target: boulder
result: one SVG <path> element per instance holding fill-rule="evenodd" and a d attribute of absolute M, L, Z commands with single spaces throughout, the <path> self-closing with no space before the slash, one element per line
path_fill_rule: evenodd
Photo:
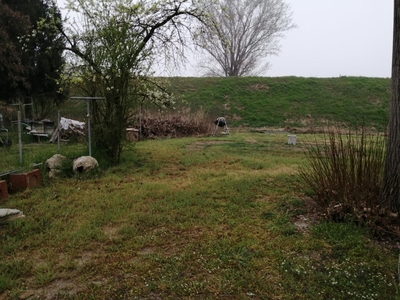
<path fill-rule="evenodd" d="M 74 172 L 81 173 L 89 172 L 90 171 L 98 167 L 98 163 L 96 159 L 90 156 L 83 156 L 78 158 L 73 161 L 73 168 Z"/>
<path fill-rule="evenodd" d="M 64 161 L 64 160 L 68 159 L 64 156 L 59 154 L 55 154 L 50 158 L 46 160 L 45 165 L 46 168 L 49 172 L 49 177 L 52 178 L 56 177 L 57 173 L 60 172 L 60 168 L 61 168 Z"/>

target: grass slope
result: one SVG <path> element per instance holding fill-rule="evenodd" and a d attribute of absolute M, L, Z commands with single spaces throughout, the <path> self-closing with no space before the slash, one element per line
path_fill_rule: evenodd
<path fill-rule="evenodd" d="M 329 121 L 343 123 L 352 126 L 358 126 L 364 122 L 367 126 L 383 130 L 387 124 L 390 95 L 390 79 L 383 78 L 350 77 L 328 78 L 278 77 L 210 78 L 178 78 L 171 78 L 171 89 L 177 96 L 186 101 L 194 108 L 203 108 L 214 116 L 226 116 L 230 124 L 235 126 L 242 125 L 253 127 L 274 126 L 292 126 L 296 127 L 313 126 L 318 126 Z"/>

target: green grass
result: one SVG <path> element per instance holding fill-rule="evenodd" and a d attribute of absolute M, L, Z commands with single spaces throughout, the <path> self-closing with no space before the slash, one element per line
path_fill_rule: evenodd
<path fill-rule="evenodd" d="M 88 155 L 88 149 L 86 144 L 61 144 L 59 150 L 57 144 L 49 144 L 48 141 L 43 141 L 39 144 L 36 139 L 31 140 L 32 136 L 25 134 L 22 135 L 21 157 L 18 142 L 18 137 L 12 133 L 10 137 L 13 141 L 12 147 L 0 147 L 0 155 L 2 159 L 0 161 L 0 173 L 12 170 L 18 170 L 27 171 L 31 169 L 33 164 L 44 164 L 35 167 L 44 168 L 45 161 L 52 156 L 57 153 L 61 154 L 71 159 L 84 155 Z"/>
<path fill-rule="evenodd" d="M 187 111 L 187 104 L 192 112 L 203 111 L 210 117 L 210 125 L 217 116 L 226 116 L 229 126 L 237 127 L 241 126 L 253 128 L 260 127 L 279 127 L 318 128 L 334 124 L 337 125 L 355 127 L 363 125 L 369 128 L 374 128 L 381 132 L 387 128 L 391 78 L 346 77 L 330 78 L 276 77 L 207 78 L 168 78 L 170 83 L 169 90 L 179 99 L 177 107 L 177 111 Z M 59 107 L 61 116 L 86 122 L 86 101 L 69 99 Z M 54 121 L 57 117 L 57 110 L 48 117 Z M 70 96 L 81 96 L 73 88 Z M 12 137 L 14 146 L 18 141 L 15 133 Z M 24 135 L 26 142 L 32 142 L 32 137 Z M 151 111 L 151 106 L 144 109 Z"/>
<path fill-rule="evenodd" d="M 194 112 L 200 109 L 207 112 L 210 116 L 210 124 L 217 116 L 226 116 L 229 125 L 235 126 L 262 127 L 318 127 L 325 126 L 330 123 L 337 123 L 353 127 L 363 125 L 383 132 L 387 127 L 391 85 L 390 78 L 347 77 L 329 78 L 279 77 L 186 78 L 177 77 L 175 78 L 168 78 L 170 83 L 169 89 L 177 98 L 182 100 L 190 106 Z M 70 118 L 86 122 L 86 102 L 79 100 L 68 100 L 59 108 L 62 117 Z M 76 89 L 72 88 L 70 96 L 80 96 Z M 48 118 L 53 120 L 57 119 L 57 110 Z"/>
<path fill-rule="evenodd" d="M 6 206 L 22 210 L 27 217 L 0 228 L 0 256 L 0 295 L 14 300 L 28 293 L 37 298 L 50 297 L 57 299 L 324 299 L 400 299 L 397 287 L 397 253 L 388 246 L 376 242 L 365 229 L 350 224 L 321 222 L 314 225 L 307 221 L 308 230 L 299 230 L 296 222 L 310 217 L 306 205 L 309 201 L 298 182 L 298 169 L 305 161 L 303 150 L 309 137 L 298 135 L 296 146 L 286 144 L 288 138 L 283 134 L 237 133 L 228 136 L 156 140 L 127 145 L 121 165 L 105 170 L 98 176 L 84 179 L 77 177 L 46 181 L 41 187 L 10 196 Z M 45 144 L 41 149 L 52 152 L 46 148 L 55 146 Z"/>
<path fill-rule="evenodd" d="M 364 123 L 368 127 L 374 127 L 379 130 L 384 130 L 387 124 L 390 95 L 390 78 L 342 77 L 336 78 L 270 77 L 247 77 L 245 78 L 172 78 L 170 87 L 174 94 L 186 101 L 194 108 L 202 107 L 215 116 L 226 116 L 228 123 L 235 126 L 244 125 L 251 127 L 287 127 L 306 127 L 326 125 L 327 122 L 344 123 L 351 126 L 359 126 Z"/>

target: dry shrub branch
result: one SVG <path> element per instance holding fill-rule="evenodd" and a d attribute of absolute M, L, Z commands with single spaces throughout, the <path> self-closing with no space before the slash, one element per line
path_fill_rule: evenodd
<path fill-rule="evenodd" d="M 312 196 L 327 218 L 335 221 L 354 220 L 372 227 L 375 232 L 384 233 L 389 231 L 399 237 L 398 219 L 396 215 L 385 212 L 378 201 L 381 184 L 385 153 L 386 140 L 384 136 L 367 134 L 366 129 L 362 127 L 361 132 L 352 133 L 352 132 L 343 133 L 338 129 L 331 129 L 325 133 L 321 142 L 316 137 L 314 143 L 309 143 L 307 154 L 307 163 L 301 170 L 301 176 L 310 191 Z"/>
<path fill-rule="evenodd" d="M 157 115 L 159 116 L 151 115 L 145 116 L 141 118 L 141 123 L 137 127 L 141 129 L 141 139 L 151 139 L 167 137 L 172 138 L 195 136 L 205 135 L 211 133 L 213 124 L 211 119 L 207 116 L 205 112 L 200 110 L 192 113 L 189 108 L 165 115 Z"/>

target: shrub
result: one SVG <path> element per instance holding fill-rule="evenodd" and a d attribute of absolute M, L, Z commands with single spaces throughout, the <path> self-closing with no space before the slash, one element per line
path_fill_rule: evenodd
<path fill-rule="evenodd" d="M 195 112 L 191 112 L 190 109 L 182 109 L 184 110 L 164 115 L 157 115 L 159 116 L 151 115 L 145 116 L 141 118 L 141 124 L 137 124 L 137 127 L 141 128 L 141 139 L 152 139 L 166 137 L 173 138 L 195 136 L 211 133 L 213 125 L 213 120 L 207 116 L 205 112 L 200 110 Z"/>
<path fill-rule="evenodd" d="M 324 134 L 322 143 L 315 139 L 315 143 L 311 144 L 307 153 L 307 163 L 300 171 L 301 176 L 311 193 L 311 195 L 328 217 L 337 220 L 342 220 L 349 216 L 359 219 L 365 219 L 367 215 L 379 215 L 378 197 L 381 183 L 384 163 L 385 145 L 385 138 L 381 135 L 369 135 L 363 127 L 361 132 L 351 133 L 352 132 L 342 133 L 337 129 L 333 129 Z"/>

